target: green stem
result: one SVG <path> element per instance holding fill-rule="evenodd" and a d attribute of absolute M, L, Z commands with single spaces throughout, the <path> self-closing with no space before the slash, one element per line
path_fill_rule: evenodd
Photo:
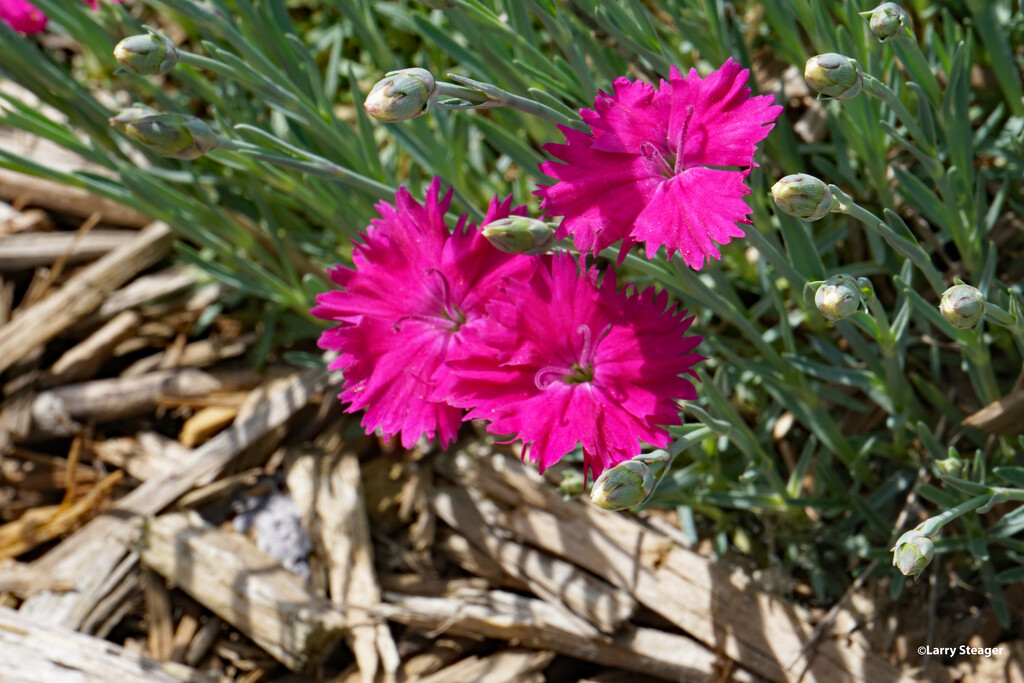
<path fill-rule="evenodd" d="M 542 103 L 510 93 L 493 85 L 449 73 L 449 77 L 458 84 L 437 82 L 437 92 L 439 96 L 454 97 L 465 101 L 459 103 L 449 104 L 438 102 L 437 106 L 448 109 L 482 109 L 503 106 L 520 111 L 557 125 L 565 126 L 582 131 L 590 130 L 581 120 L 568 118 L 556 110 Z"/>
<path fill-rule="evenodd" d="M 993 493 L 983 493 L 961 504 L 927 520 L 919 525 L 916 529 L 926 536 L 930 537 L 937 533 L 945 525 L 957 518 L 980 507 L 992 498 Z M 1024 494 L 1023 490 L 1020 494 Z"/>
<path fill-rule="evenodd" d="M 833 211 L 846 214 L 858 220 L 870 228 L 874 229 L 892 248 L 909 260 L 922 271 L 934 291 L 941 297 L 946 288 L 941 275 L 932 263 L 930 257 L 920 246 L 898 235 L 886 224 L 872 213 L 856 204 L 850 196 L 835 185 L 829 185 L 830 190 L 837 201 L 838 205 Z"/>
<path fill-rule="evenodd" d="M 236 151 L 256 159 L 282 167 L 328 179 L 360 189 L 381 199 L 390 199 L 394 197 L 395 190 L 389 186 L 340 166 L 320 157 L 309 155 L 309 160 L 302 160 L 269 151 L 252 144 L 219 136 L 217 149 Z"/>

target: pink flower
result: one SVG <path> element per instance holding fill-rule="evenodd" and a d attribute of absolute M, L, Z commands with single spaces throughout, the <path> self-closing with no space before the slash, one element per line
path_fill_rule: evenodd
<path fill-rule="evenodd" d="M 463 216 L 452 234 L 443 219 L 452 195 L 439 198 L 439 180 L 434 179 L 421 206 L 404 187 L 397 191 L 395 206 L 382 202 L 376 206 L 382 218 L 374 219 L 353 254 L 355 271 L 338 266 L 329 273 L 332 280 L 344 289 L 319 295 L 312 315 L 340 324 L 322 333 L 318 345 L 342 353 L 329 367 L 344 370 L 345 386 L 339 398 L 350 404 L 347 412 L 366 411 L 362 423 L 368 432 L 380 428 L 387 439 L 400 433 L 402 445 L 408 449 L 424 434 L 446 445 L 453 441 L 462 419 L 462 410 L 445 402 L 454 378 L 444 363 L 450 354 L 462 355 L 463 337 L 481 324 L 488 303 L 505 278 L 525 278 L 534 266 L 531 257 L 506 255 L 495 248 Z M 510 210 L 511 196 L 502 202 L 493 199 L 484 222 L 525 213 L 525 206 Z"/>
<path fill-rule="evenodd" d="M 0 0 L 0 19 L 17 31 L 27 34 L 39 33 L 45 29 L 47 22 L 46 15 L 26 0 Z M 82 0 L 94 10 L 97 9 L 97 0 Z M 116 3 L 122 0 L 111 0 Z"/>
<path fill-rule="evenodd" d="M 474 333 L 475 353 L 448 361 L 457 377 L 450 402 L 471 409 L 465 418 L 489 420 L 488 432 L 500 435 L 517 435 L 524 443 L 524 457 L 538 462 L 542 471 L 582 443 L 586 468 L 595 478 L 604 470 L 640 453 L 640 440 L 661 448 L 669 444 L 669 433 L 662 425 L 681 425 L 676 399 L 696 399 L 695 387 L 680 374 L 695 374 L 691 367 L 703 357 L 691 353 L 702 337 L 684 335 L 693 318 L 684 319 L 685 312 L 666 311 L 667 293 L 654 294 L 653 287 L 632 296 L 617 290 L 614 276 L 610 270 L 599 284 L 596 268 L 579 273 L 574 257 L 563 253 L 539 261 L 530 280 L 506 280 L 503 296 L 488 306 L 489 318 Z"/>
<path fill-rule="evenodd" d="M 749 223 L 750 209 L 742 199 L 750 191 L 745 182 L 759 141 L 767 136 L 783 107 L 772 105 L 773 95 L 751 97 L 746 83 L 749 72 L 731 59 L 703 80 L 693 68 L 685 78 L 672 66 L 668 83 L 662 80 L 659 88 L 619 77 L 614 83 L 614 96 L 599 92 L 595 102 L 597 111 L 582 109 L 581 116 L 594 132 L 587 134 L 560 126 L 567 144 L 546 144 L 545 149 L 565 163 L 544 162 L 540 170 L 559 181 L 535 191 L 543 199 L 542 208 L 552 214 L 565 216 L 558 237 L 572 233 L 578 250 L 596 252 L 622 239 L 622 256 L 637 241 L 646 242 L 647 258 L 652 258 L 660 246 L 666 245 L 669 257 L 678 250 L 689 267 L 699 270 L 707 258 L 721 258 L 717 246 L 745 233 L 735 223 Z M 737 167 L 741 170 L 723 170 L 717 167 Z"/>

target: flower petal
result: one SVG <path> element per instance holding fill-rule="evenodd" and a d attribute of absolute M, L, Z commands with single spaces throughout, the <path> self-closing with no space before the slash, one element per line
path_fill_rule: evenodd
<path fill-rule="evenodd" d="M 747 216 L 751 210 L 741 198 L 751 192 L 745 183 L 746 173 L 699 168 L 686 171 L 660 185 L 655 196 L 636 220 L 632 234 L 636 240 L 646 242 L 647 258 L 652 259 L 662 245 L 667 247 L 669 258 L 675 250 L 680 252 L 684 261 L 691 269 L 700 270 L 708 258 L 720 259 L 720 253 L 716 245 L 729 243 L 731 237 L 741 237 L 744 233 L 736 222 L 749 222 Z"/>

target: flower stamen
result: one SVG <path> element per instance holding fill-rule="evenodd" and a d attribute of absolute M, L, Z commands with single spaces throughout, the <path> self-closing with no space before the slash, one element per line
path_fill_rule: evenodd
<path fill-rule="evenodd" d="M 685 143 L 688 132 L 694 113 L 694 107 L 690 105 L 686 107 L 686 113 L 683 125 L 680 130 L 679 138 L 676 141 L 676 156 L 674 168 L 674 175 L 680 174 L 685 168 L 684 160 L 685 152 Z"/>
<path fill-rule="evenodd" d="M 672 166 L 669 162 L 657 147 L 657 146 L 650 142 L 643 142 L 640 146 L 641 153 L 647 159 L 655 163 L 658 167 L 659 172 L 666 177 L 671 177 L 674 175 Z"/>

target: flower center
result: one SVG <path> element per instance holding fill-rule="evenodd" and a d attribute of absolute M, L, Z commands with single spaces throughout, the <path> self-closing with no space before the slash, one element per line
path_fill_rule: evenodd
<path fill-rule="evenodd" d="M 535 386 L 542 391 L 547 389 L 558 381 L 571 385 L 590 383 L 594 378 L 592 334 L 589 326 L 585 324 L 577 327 L 577 332 L 583 336 L 583 346 L 580 353 L 578 362 L 568 367 L 552 365 L 541 368 L 535 375 Z"/>
<path fill-rule="evenodd" d="M 438 279 L 441 291 L 440 296 L 435 292 L 435 297 L 441 305 L 441 309 L 438 313 L 418 314 L 408 314 L 400 317 L 393 325 L 393 331 L 398 332 L 406 321 L 413 320 L 426 323 L 447 331 L 457 332 L 466 321 L 466 315 L 455 305 L 447 277 L 440 270 L 433 268 L 428 268 L 427 274 Z"/>
<path fill-rule="evenodd" d="M 667 159 L 656 146 L 650 142 L 642 142 L 640 148 L 641 152 L 646 159 L 655 163 L 659 171 L 663 176 L 671 178 L 675 175 L 673 170 L 675 159 L 670 155 Z"/>

